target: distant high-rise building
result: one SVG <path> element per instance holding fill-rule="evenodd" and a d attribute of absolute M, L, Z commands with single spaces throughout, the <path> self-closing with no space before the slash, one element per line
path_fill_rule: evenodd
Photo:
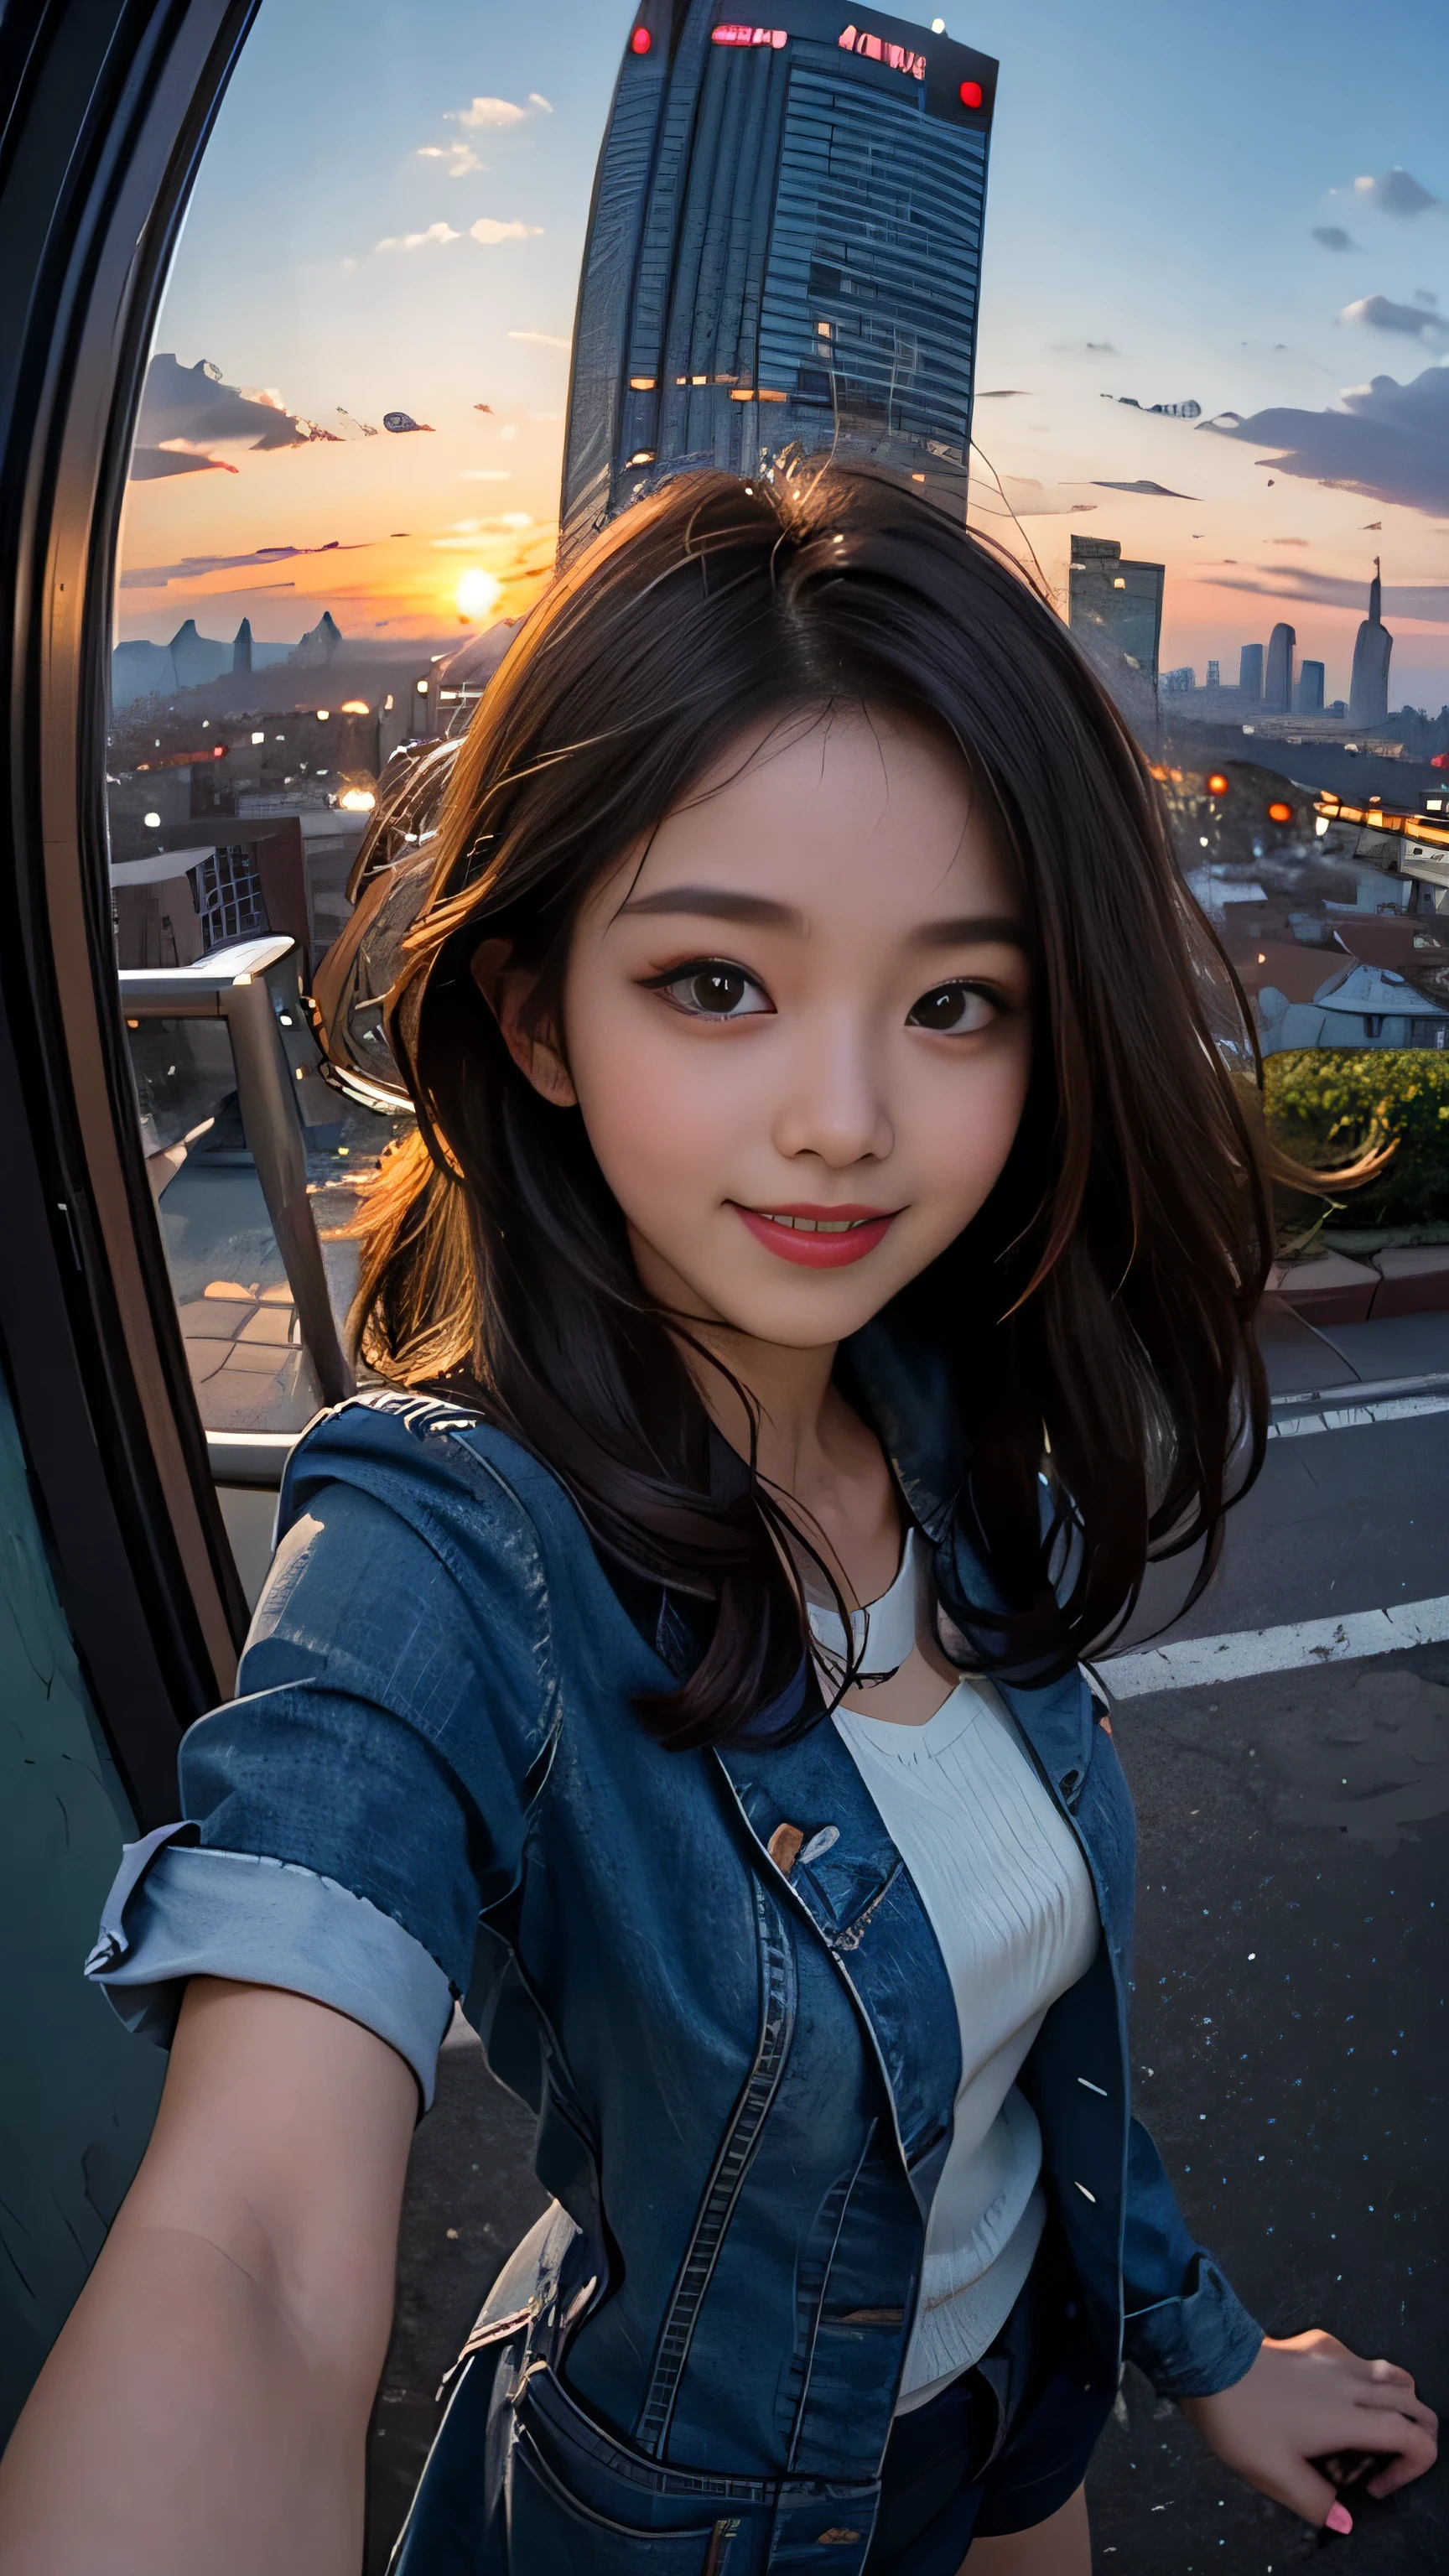
<path fill-rule="evenodd" d="M 1292 702 L 1293 670 L 1296 635 L 1293 627 L 1280 620 L 1271 631 L 1263 680 L 1263 705 L 1265 713 L 1288 713 Z"/>
<path fill-rule="evenodd" d="M 1320 660 L 1306 659 L 1301 663 L 1294 693 L 1294 711 L 1306 715 L 1322 714 L 1324 708 L 1325 666 Z"/>
<path fill-rule="evenodd" d="M 342 636 L 329 610 L 325 610 L 314 628 L 306 631 L 287 657 L 288 662 L 313 667 L 325 664 L 343 641 Z"/>
<path fill-rule="evenodd" d="M 598 168 L 582 270 L 565 441 L 561 550 L 564 555 L 668 469 L 712 466 L 751 475 L 792 454 L 874 466 L 905 475 L 961 518 L 967 495 L 980 252 L 996 62 L 913 23 L 807 0 L 782 0 L 775 27 L 727 22 L 702 0 L 643 0 L 627 43 Z"/>
<path fill-rule="evenodd" d="M 1245 644 L 1240 650 L 1239 692 L 1244 701 L 1256 702 L 1262 700 L 1264 671 L 1264 647 L 1260 644 Z"/>
<path fill-rule="evenodd" d="M 187 618 L 171 639 L 169 649 L 175 676 L 174 685 L 181 689 L 204 685 L 221 676 L 229 666 L 230 650 L 222 641 L 200 637 L 194 618 Z"/>
<path fill-rule="evenodd" d="M 1206 668 L 1206 688 L 1216 690 L 1220 685 L 1220 662 L 1216 659 L 1209 659 Z"/>
<path fill-rule="evenodd" d="M 1162 674 L 1161 690 L 1164 695 L 1186 695 L 1196 689 L 1196 671 L 1194 666 L 1178 666 Z"/>
<path fill-rule="evenodd" d="M 1138 694 L 1130 675 L 1140 673 L 1144 691 L 1156 694 L 1164 580 L 1164 566 L 1122 558 L 1119 542 L 1073 534 L 1069 575 L 1069 621 L 1072 630 L 1115 695 L 1136 715 Z"/>
<path fill-rule="evenodd" d="M 1350 690 L 1349 721 L 1372 726 L 1387 718 L 1389 670 L 1393 638 L 1381 621 L 1381 561 L 1375 557 L 1375 574 L 1370 587 L 1369 614 L 1359 627 L 1354 650 Z"/>
<path fill-rule="evenodd" d="M 253 637 L 249 618 L 243 617 L 233 642 L 232 659 L 232 674 L 249 674 L 253 668 Z"/>

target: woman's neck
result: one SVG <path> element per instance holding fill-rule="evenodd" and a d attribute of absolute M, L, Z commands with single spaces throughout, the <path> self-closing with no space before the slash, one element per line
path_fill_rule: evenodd
<path fill-rule="evenodd" d="M 684 1354 L 711 1422 L 739 1456 L 749 1457 L 751 1441 L 750 1405 L 756 1410 L 755 1455 L 759 1477 L 784 1503 L 797 1527 L 818 1548 L 853 1602 L 868 1602 L 889 1587 L 899 1562 L 902 1528 L 897 1493 L 878 1440 L 840 1392 L 832 1377 L 837 1344 L 804 1349 L 761 1343 L 722 1327 L 700 1329 L 698 1339 L 720 1365 L 715 1368 L 692 1352 Z"/>
<path fill-rule="evenodd" d="M 700 1319 L 692 1326 L 692 1338 L 704 1351 L 681 1342 L 683 1356 L 711 1423 L 740 1457 L 750 1456 L 753 1406 L 757 1471 L 834 1574 L 851 1609 L 877 1600 L 892 1586 L 900 1562 L 903 1528 L 900 1498 L 879 1441 L 842 1395 L 832 1376 L 839 1344 L 802 1348 L 760 1342 L 714 1318 Z M 895 1723 L 918 1726 L 934 1715 L 957 1678 L 938 1647 L 928 1618 L 911 1655 L 891 1680 L 847 1693 L 844 1705 Z M 656 1280 L 645 1280 L 661 1304 L 687 1312 L 685 1297 Z M 803 1555 L 799 1564 L 808 1595 L 821 1592 L 819 1572 Z"/>
<path fill-rule="evenodd" d="M 902 1525 L 898 1496 L 879 1441 L 842 1396 L 832 1377 L 839 1343 L 800 1347 L 763 1341 L 735 1329 L 719 1314 L 700 1314 L 698 1299 L 652 1246 L 634 1234 L 631 1241 L 642 1285 L 662 1308 L 690 1318 L 690 1342 L 680 1337 L 680 1350 L 711 1422 L 740 1457 L 750 1457 L 753 1409 L 756 1472 L 784 1504 L 798 1528 L 822 1553 L 853 1602 L 866 1603 L 888 1589 L 899 1563 Z"/>

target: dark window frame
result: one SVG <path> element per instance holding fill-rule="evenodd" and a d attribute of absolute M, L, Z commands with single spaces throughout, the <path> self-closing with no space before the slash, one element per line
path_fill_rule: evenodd
<path fill-rule="evenodd" d="M 121 503 L 149 344 L 191 184 L 258 0 L 13 0 L 0 19 L 0 505 L 0 688 L 8 716 L 0 778 L 4 823 L 0 884 L 0 1198 L 14 1252 L 0 1267 L 0 1346 L 57 1584 L 95 1708 L 142 1829 L 175 1813 L 175 1752 L 183 1727 L 230 1689 L 248 1614 L 215 1493 L 145 1170 L 116 987 L 104 803 L 107 660 Z"/>

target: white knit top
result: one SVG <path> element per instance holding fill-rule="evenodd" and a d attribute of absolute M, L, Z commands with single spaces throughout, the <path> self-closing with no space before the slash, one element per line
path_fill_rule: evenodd
<path fill-rule="evenodd" d="M 929 2214 L 921 2296 L 903 2377 L 899 2412 L 921 2404 L 986 2352 L 1024 2286 L 1044 2223 L 1040 2129 L 1015 2080 L 1051 2004 L 1086 1972 L 1097 1950 L 1099 1923 L 1091 1881 L 1076 1838 L 1039 1779 L 1010 1716 L 989 1682 L 963 1679 L 926 1725 L 901 1724 L 839 1708 L 833 1719 L 917 1888 L 951 1979 L 960 2026 L 961 2068 L 950 2146 Z M 891 1631 L 892 1596 L 914 1591 L 919 1578 L 909 1545 L 892 1592 L 869 1609 L 871 1644 Z M 842 1642 L 840 1623 L 812 1610 L 811 1622 L 821 1643 Z"/>

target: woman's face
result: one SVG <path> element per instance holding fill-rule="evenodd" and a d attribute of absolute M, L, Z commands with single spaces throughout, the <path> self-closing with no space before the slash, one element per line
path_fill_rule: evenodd
<path fill-rule="evenodd" d="M 626 1218 L 642 1282 L 655 1298 L 763 1341 L 796 1348 L 836 1342 L 864 1324 L 944 1249 L 980 1209 L 1003 1168 L 1024 1107 L 1031 1062 L 1030 982 L 1020 895 L 963 760 L 945 737 L 890 713 L 794 719 L 744 739 L 691 799 L 594 891 L 577 922 L 562 992 L 563 1060 L 550 1048 L 534 1049 L 526 1069 L 550 1097 L 577 1100 L 599 1165 Z M 509 993 L 494 989 L 495 1004 L 518 1053 Z"/>

